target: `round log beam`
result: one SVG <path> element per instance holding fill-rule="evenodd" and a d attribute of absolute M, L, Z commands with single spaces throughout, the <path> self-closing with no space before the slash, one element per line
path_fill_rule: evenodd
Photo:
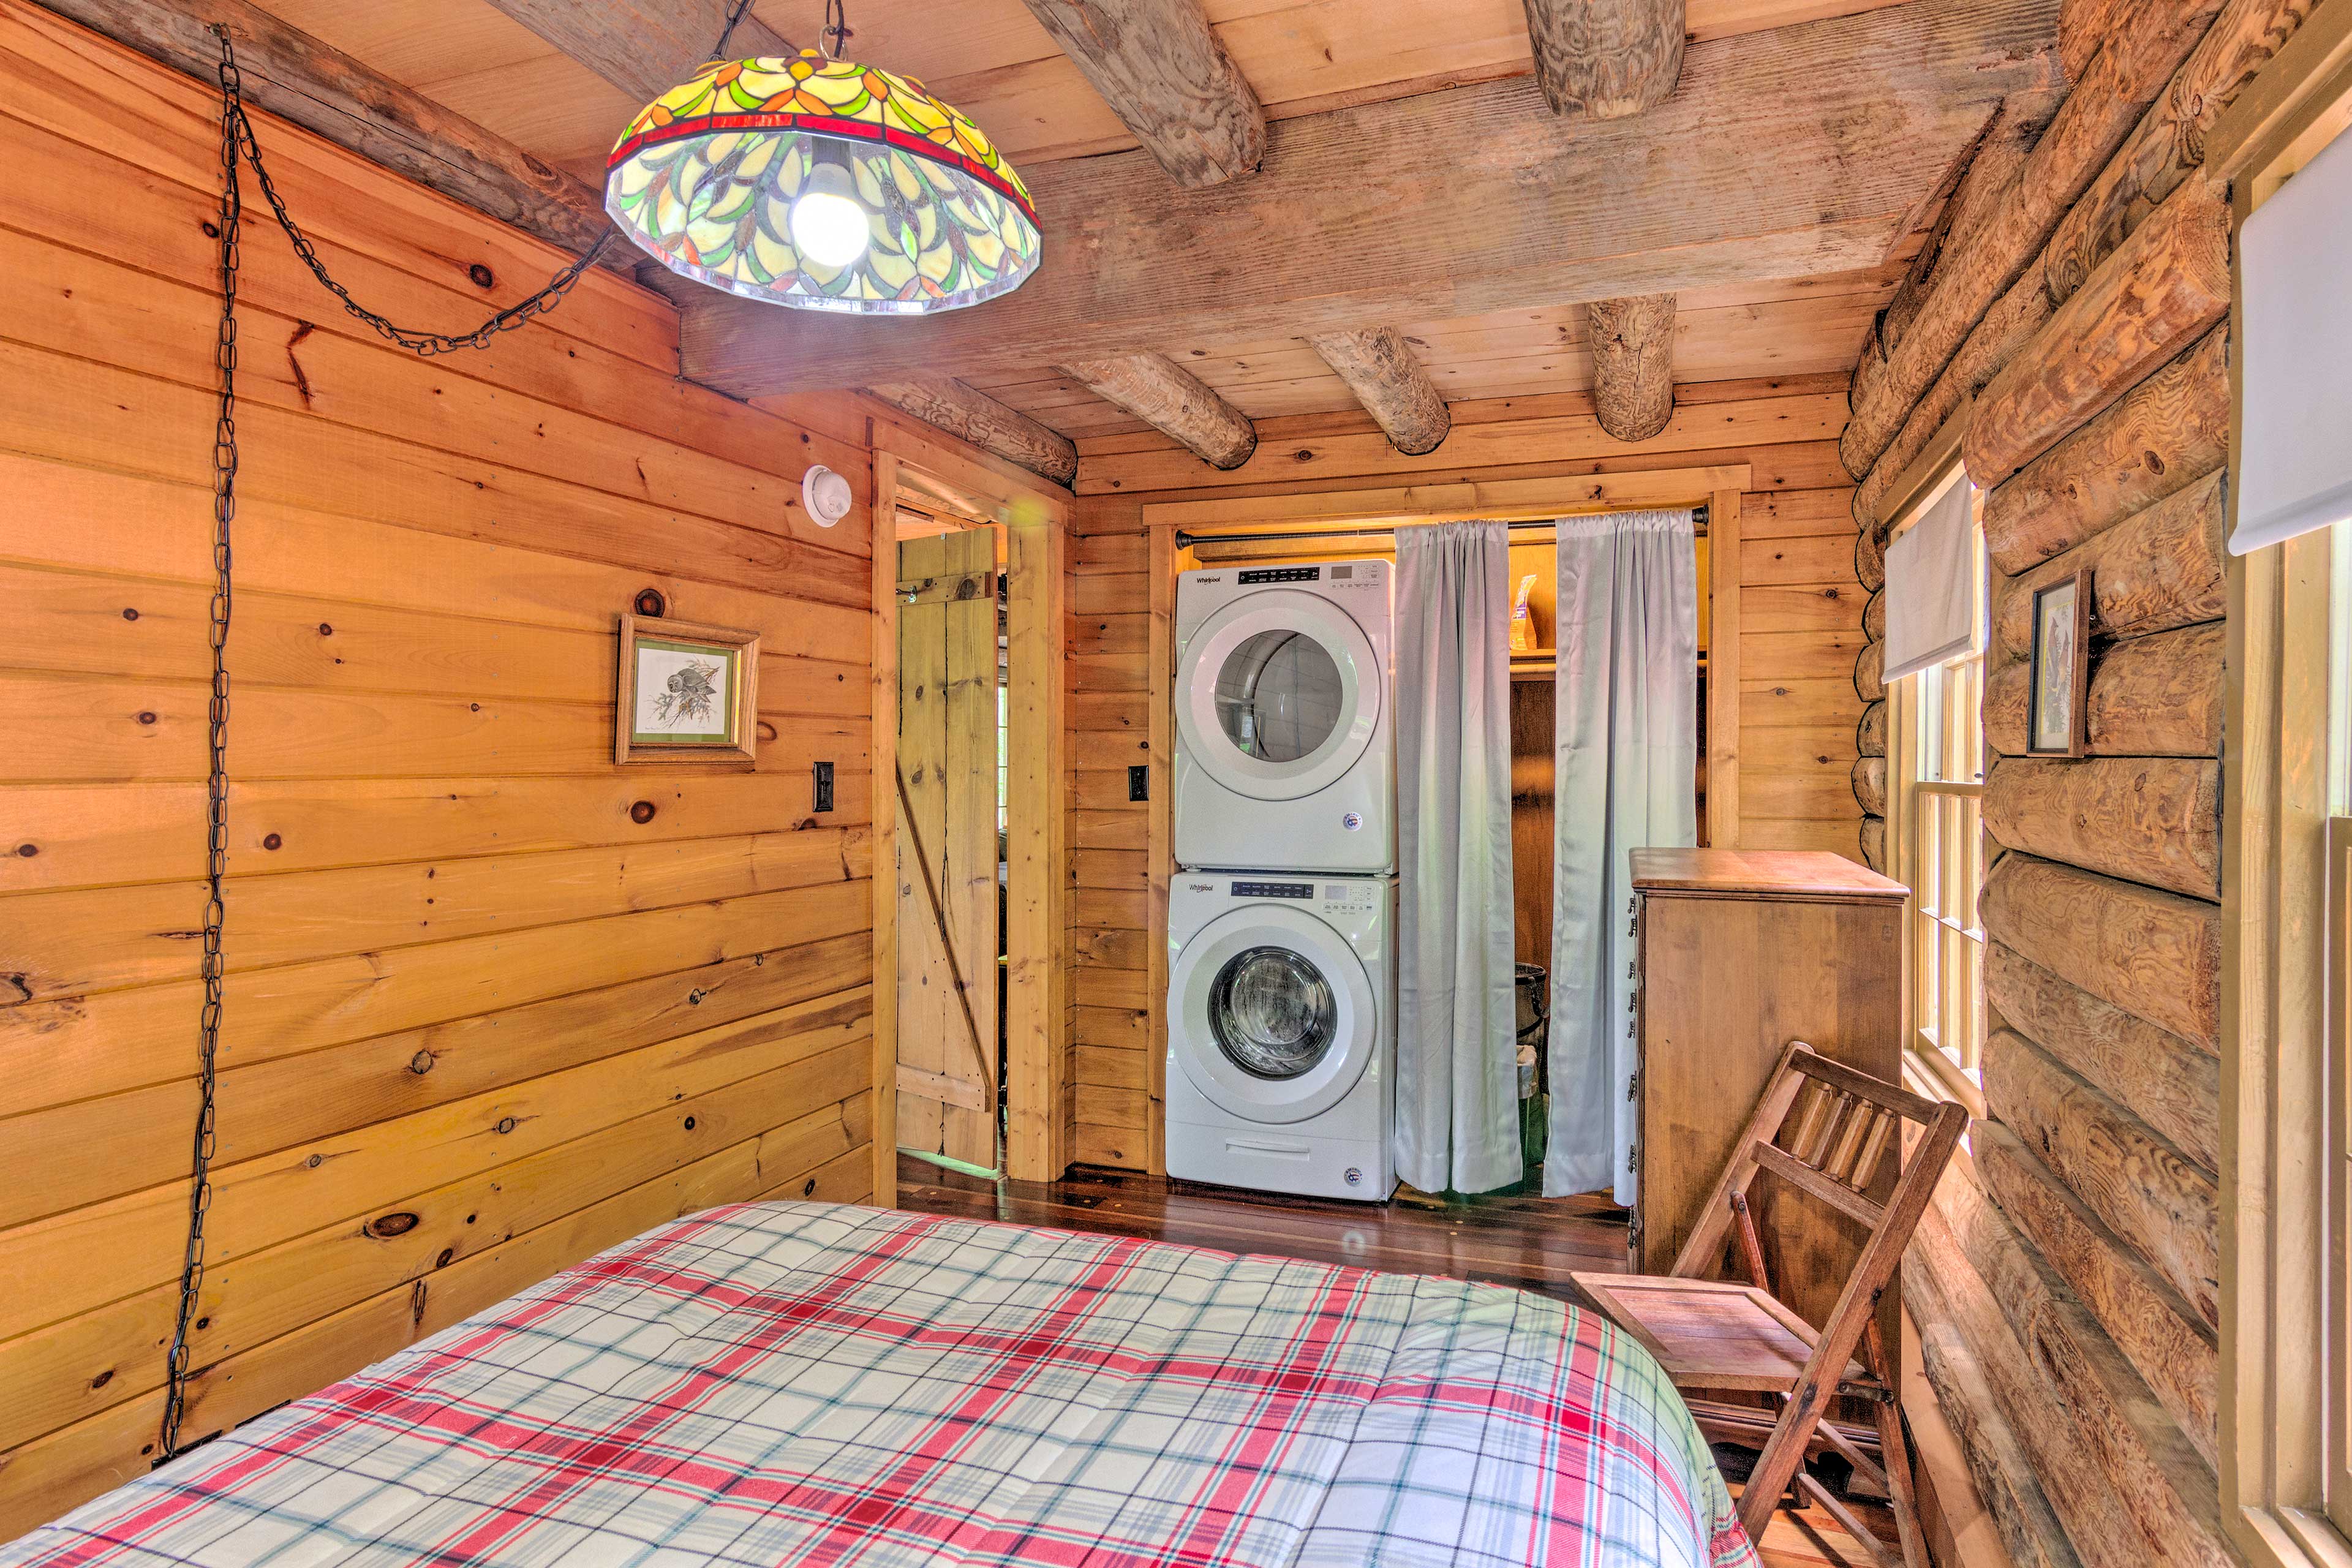
<path fill-rule="evenodd" d="M 1599 422 L 1607 433 L 1622 441 L 1637 442 L 1657 435 L 1672 418 L 1675 297 L 1670 293 L 1598 300 L 1589 306 L 1591 347 L 1595 360 L 1593 393 Z"/>
<path fill-rule="evenodd" d="M 1391 327 L 1373 330 L 1318 334 L 1308 340 L 1317 353 L 1345 383 L 1401 454 L 1420 457 L 1436 449 L 1450 431 L 1451 416 L 1444 399 L 1400 332 Z"/>
<path fill-rule="evenodd" d="M 1678 80 L 1683 60 L 1686 22 L 1685 0 L 1523 0 L 1538 85 L 1555 114 L 1592 119 L 1615 119 L 1640 113 L 1669 97 Z"/>

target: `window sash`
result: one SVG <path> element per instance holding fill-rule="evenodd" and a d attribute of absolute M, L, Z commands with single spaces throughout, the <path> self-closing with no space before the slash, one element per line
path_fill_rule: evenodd
<path fill-rule="evenodd" d="M 1889 687 L 1889 868 L 1913 890 L 1906 910 L 1908 1047 L 1930 1083 L 1979 1116 L 1984 1110 L 1977 1078 L 1987 1019 L 1983 991 L 1985 938 L 1977 909 L 1984 871 L 1982 820 L 1985 767 L 1981 710 L 1985 654 L 1981 647 L 1969 655 L 1898 679 Z M 1979 537 L 1975 560 L 1981 578 L 1984 558 Z"/>

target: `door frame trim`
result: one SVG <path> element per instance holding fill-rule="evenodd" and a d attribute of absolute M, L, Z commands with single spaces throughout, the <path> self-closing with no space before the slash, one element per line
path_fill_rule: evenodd
<path fill-rule="evenodd" d="M 898 710 L 896 511 L 901 499 L 989 521 L 1005 536 L 1010 653 L 1006 696 L 1011 773 L 1006 798 L 1009 875 L 1005 917 L 1007 1000 L 1002 1041 L 1007 1083 L 1006 1173 L 1015 1179 L 1048 1180 L 1068 1164 L 1064 1049 L 1067 1010 L 1066 827 L 1062 807 L 1067 742 L 1064 733 L 1067 539 L 1075 501 L 1070 492 L 931 431 L 871 398 L 863 398 L 874 465 L 873 631 L 875 778 L 895 774 Z M 897 1086 L 895 812 L 884 812 L 877 797 L 874 827 L 874 1192 L 886 1207 L 895 1200 L 897 1180 Z"/>

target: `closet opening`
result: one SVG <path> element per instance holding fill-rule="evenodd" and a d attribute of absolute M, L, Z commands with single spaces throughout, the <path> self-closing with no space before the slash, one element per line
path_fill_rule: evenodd
<path fill-rule="evenodd" d="M 1508 1186 L 1467 1199 L 1399 1188 L 1397 1201 L 1410 1203 L 1543 1202 L 1541 1165 L 1549 1140 L 1547 1077 L 1554 907 L 1558 521 L 1562 517 L 1596 510 L 1590 502 L 1509 518 L 1508 591 L 1516 612 L 1493 630 L 1508 649 L 1514 1002 L 1518 1056 L 1521 1180 Z M 1200 568 L 1379 559 L 1394 564 L 1398 530 L 1457 516 L 1496 515 L 1466 512 L 1409 518 L 1318 519 L 1287 528 L 1268 528 L 1246 517 L 1171 530 L 1171 575 Z M 1234 689 L 1221 678 L 1216 710 L 1229 734 L 1276 757 L 1302 741 L 1301 726 L 1330 721 L 1299 696 L 1321 689 L 1311 669 L 1289 668 L 1320 652 L 1311 638 L 1292 637 L 1262 648 L 1241 648 L 1225 665 Z M 1697 745 L 1689 784 L 1700 847 L 1708 847 L 1709 752 L 1718 746 L 1729 759 L 1737 731 L 1737 673 L 1728 703 L 1712 701 L 1710 638 L 1719 620 L 1712 600 L 1722 584 L 1737 596 L 1737 575 L 1710 572 L 1710 546 L 1717 543 L 1717 517 L 1728 513 L 1736 552 L 1738 501 L 1713 494 L 1673 498 L 1693 512 L 1697 635 L 1696 679 L 1689 698 L 1696 707 Z M 1271 669 L 1284 673 L 1274 684 L 1295 698 L 1269 715 L 1252 697 Z M 1609 1192 L 1548 1200 L 1589 1213 L 1621 1213 Z M 1610 512 L 1672 503 L 1643 494 Z M 1226 503 L 1238 512 L 1249 502 Z"/>

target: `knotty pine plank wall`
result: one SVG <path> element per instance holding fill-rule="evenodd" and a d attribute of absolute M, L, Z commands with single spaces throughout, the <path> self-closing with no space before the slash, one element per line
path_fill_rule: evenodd
<path fill-rule="evenodd" d="M 1369 488 L 1393 484 L 1577 474 L 1748 462 L 1753 488 L 1741 500 L 1741 844 L 1753 847 L 1822 848 L 1857 858 L 1861 812 L 1849 787 L 1862 705 L 1852 681 L 1865 600 L 1854 578 L 1850 479 L 1840 464 L 1834 438 L 1847 419 L 1843 374 L 1697 384 L 1678 388 L 1675 418 L 1656 438 L 1627 445 L 1600 431 L 1586 394 L 1456 404 L 1450 438 L 1424 458 L 1402 458 L 1360 414 L 1262 420 L 1257 457 L 1222 476 L 1157 436 L 1128 436 L 1081 442 L 1077 532 L 1071 563 L 1070 684 L 1075 1081 L 1073 1151 L 1081 1163 L 1156 1170 L 1151 1060 L 1165 1046 L 1154 982 L 1147 806 L 1128 802 L 1127 766 L 1150 763 L 1156 795 L 1170 787 L 1168 759 L 1153 752 L 1150 731 L 1151 543 L 1140 510 L 1149 502 Z"/>
<path fill-rule="evenodd" d="M 675 316 L 667 302 L 593 269 L 554 315 L 478 353 L 424 363 L 376 342 L 309 279 L 256 204 L 243 244 L 243 503 L 236 521 L 226 996 L 217 1170 L 188 1431 L 206 1434 L 311 1390 L 680 1211 L 762 1194 L 866 1199 L 871 1174 L 867 454 L 675 380 Z M 215 325 L 215 109 L 205 89 L 11 0 L 0 11 L 0 578 L 10 610 L 0 680 L 14 723 L 0 765 L 0 1540 L 149 1468 L 184 1229 L 198 1005 Z M 258 130 L 280 187 L 333 271 L 402 322 L 459 326 L 536 288 L 560 256 L 267 118 Z M 758 772 L 613 764 L 614 617 L 653 586 L 679 618 L 757 628 L 764 637 Z M 798 510 L 798 473 L 814 458 L 853 478 L 860 509 L 829 532 Z M 812 814 L 811 763 L 839 764 L 839 809 Z"/>
<path fill-rule="evenodd" d="M 1923 1362 L 2017 1562 L 2216 1565 L 2235 1560 L 2218 1510 L 2220 1444 L 2221 763 L 2227 594 L 2221 495 L 2230 423 L 2228 191 L 2199 167 L 2214 121 L 2311 10 L 2307 0 L 2164 0 L 2123 17 L 2096 4 L 2067 0 L 2060 36 L 2074 89 L 2022 160 L 1982 153 L 1960 182 L 1940 260 L 1900 291 L 1864 353 L 1843 448 L 1856 474 L 1859 564 L 1879 584 L 1895 480 L 1962 409 L 1961 457 L 1983 497 L 1993 605 L 1982 713 L 1990 761 L 1985 801 L 1988 1041 L 1971 1159 L 1948 1175 L 1914 1244 L 1903 1283 L 1923 1338 Z M 2081 570 L 2094 571 L 2087 758 L 2025 756 L 2031 592 Z M 1856 772 L 1863 798 L 1883 805 L 1885 762 Z M 1857 678 L 1875 696 L 1882 659 L 1874 642 Z"/>

